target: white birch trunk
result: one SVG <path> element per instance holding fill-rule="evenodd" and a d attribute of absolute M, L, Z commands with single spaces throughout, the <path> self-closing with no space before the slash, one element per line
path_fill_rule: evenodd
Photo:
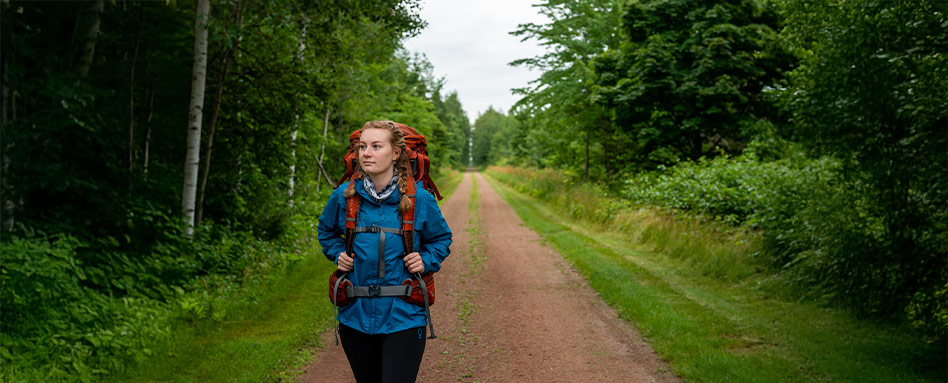
<path fill-rule="evenodd" d="M 291 134 L 291 156 L 290 173 L 288 185 L 288 203 L 291 208 L 294 206 L 293 197 L 295 193 L 295 170 L 297 161 L 296 154 L 296 141 L 299 130 L 299 116 L 297 113 L 295 116 L 294 130 Z M 298 46 L 297 59 L 302 63 L 305 58 L 305 41 L 307 26 L 304 21 L 298 42 Z"/>
<path fill-rule="evenodd" d="M 187 138 L 187 147 L 184 174 L 184 181 L 182 197 L 182 213 L 188 224 L 186 231 L 188 237 L 192 237 L 194 229 L 195 207 L 200 155 L 200 145 L 203 109 L 206 79 L 209 10 L 210 6 L 209 0 L 197 0 L 197 7 L 194 27 L 195 33 L 194 56 L 191 96 L 189 111 L 189 122 Z"/>
<path fill-rule="evenodd" d="M 291 208 L 294 206 L 293 198 L 295 191 L 295 169 L 297 160 L 296 155 L 296 140 L 298 135 L 299 129 L 299 115 L 296 115 L 295 129 L 291 134 L 291 163 L 289 168 L 290 172 L 289 181 L 288 199 L 289 199 L 288 203 Z"/>
<path fill-rule="evenodd" d="M 325 144 L 327 137 L 329 121 L 330 114 L 330 110 L 331 109 L 327 108 L 324 120 L 323 133 L 322 140 L 320 146 L 320 154 L 318 158 L 318 163 L 322 172 L 324 173 L 326 172 L 322 169 L 323 157 L 324 159 Z M 319 192 L 321 183 L 321 178 L 317 177 L 316 192 Z M 330 187 L 332 186 L 331 180 L 329 183 Z"/>
<path fill-rule="evenodd" d="M 89 13 L 90 20 L 86 20 L 88 23 L 88 29 L 85 30 L 83 36 L 83 47 L 77 62 L 76 71 L 79 77 L 84 79 L 87 76 L 93 62 L 97 38 L 100 31 L 101 18 L 100 16 L 104 8 L 104 0 L 98 0 L 92 7 Z"/>

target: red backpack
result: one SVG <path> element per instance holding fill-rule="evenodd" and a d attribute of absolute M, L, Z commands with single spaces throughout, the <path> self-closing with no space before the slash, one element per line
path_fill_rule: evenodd
<path fill-rule="evenodd" d="M 430 161 L 427 150 L 427 141 L 425 137 L 412 128 L 404 124 L 396 123 L 403 134 L 408 154 L 409 165 L 409 169 L 412 174 L 415 181 L 422 181 L 424 188 L 441 200 L 442 198 L 436 186 L 430 176 Z M 350 143 L 347 154 L 345 155 L 346 173 L 337 183 L 337 187 L 348 180 L 351 180 L 358 166 L 358 146 L 361 136 L 362 130 L 361 128 L 349 134 Z"/>
<path fill-rule="evenodd" d="M 429 338 L 436 339 L 430 315 L 430 307 L 435 301 L 435 288 L 432 271 L 423 275 L 416 273 L 413 278 L 404 281 L 400 289 L 393 286 L 382 286 L 379 291 L 368 290 L 364 287 L 354 286 L 345 278 L 346 274 L 337 270 L 329 278 L 329 295 L 335 306 L 344 306 L 350 303 L 350 298 L 365 296 L 397 296 L 409 303 L 424 307 L 430 331 Z M 430 176 L 430 160 L 426 149 L 428 140 L 412 128 L 404 124 L 396 123 L 403 134 L 409 161 L 409 175 L 416 181 L 422 181 L 424 188 L 441 200 L 442 197 Z M 414 247 L 414 208 L 416 201 L 416 182 L 408 182 L 406 193 L 410 200 L 413 208 L 402 213 L 401 227 L 397 230 L 402 237 L 406 256 Z M 345 241 L 347 254 L 352 254 L 354 235 L 357 231 L 357 225 L 361 199 L 358 194 L 346 198 L 346 226 Z M 350 134 L 350 144 L 345 159 L 347 172 L 338 182 L 337 187 L 348 181 L 356 182 L 356 170 L 358 166 L 358 151 L 362 128 Z"/>

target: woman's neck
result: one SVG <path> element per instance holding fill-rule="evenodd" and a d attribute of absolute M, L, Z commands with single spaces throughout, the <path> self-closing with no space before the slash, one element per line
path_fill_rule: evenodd
<path fill-rule="evenodd" d="M 379 193 L 386 187 L 391 180 L 394 174 L 393 170 L 379 174 L 371 174 L 369 175 L 376 189 L 376 192 Z"/>

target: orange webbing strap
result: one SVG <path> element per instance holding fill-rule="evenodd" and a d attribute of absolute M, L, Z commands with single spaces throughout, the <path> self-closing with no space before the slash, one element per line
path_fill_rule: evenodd
<path fill-rule="evenodd" d="M 412 170 L 409 166 L 409 180 L 406 190 L 406 196 L 408 196 L 411 202 L 411 208 L 402 213 L 402 222 L 403 240 L 405 252 L 405 256 L 414 251 L 414 223 L 416 204 L 416 187 L 412 173 L 411 175 Z M 434 331 L 433 322 L 431 319 L 429 299 L 427 287 L 420 273 L 414 273 L 413 277 L 419 282 L 425 304 L 425 313 L 429 328 L 429 339 L 433 339 L 437 338 Z"/>
<path fill-rule="evenodd" d="M 353 257 L 354 230 L 357 224 L 360 201 L 358 194 L 346 198 L 346 210 L 345 249 L 346 253 L 349 257 Z M 338 286 L 345 278 L 348 273 L 343 273 L 337 280 L 333 293 L 334 305 L 334 313 L 338 319 L 338 306 L 335 301 L 338 291 Z M 339 334 L 339 323 L 337 320 L 336 327 L 336 344 L 339 344 L 338 338 Z M 351 174 L 350 183 L 356 182 L 356 174 Z"/>
<path fill-rule="evenodd" d="M 355 228 L 356 226 L 360 204 L 360 199 L 357 193 L 347 198 L 346 209 L 346 227 L 347 231 Z M 355 187 L 352 183 L 356 182 L 356 174 L 353 174 L 350 179 L 350 187 Z M 347 249 L 348 251 L 352 249 Z"/>

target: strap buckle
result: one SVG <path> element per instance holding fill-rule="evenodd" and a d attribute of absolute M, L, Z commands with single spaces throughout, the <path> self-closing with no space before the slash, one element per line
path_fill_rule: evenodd
<path fill-rule="evenodd" d="M 380 286 L 376 285 L 371 285 L 373 286 L 367 286 L 368 297 L 380 297 L 381 295 L 381 290 Z"/>

